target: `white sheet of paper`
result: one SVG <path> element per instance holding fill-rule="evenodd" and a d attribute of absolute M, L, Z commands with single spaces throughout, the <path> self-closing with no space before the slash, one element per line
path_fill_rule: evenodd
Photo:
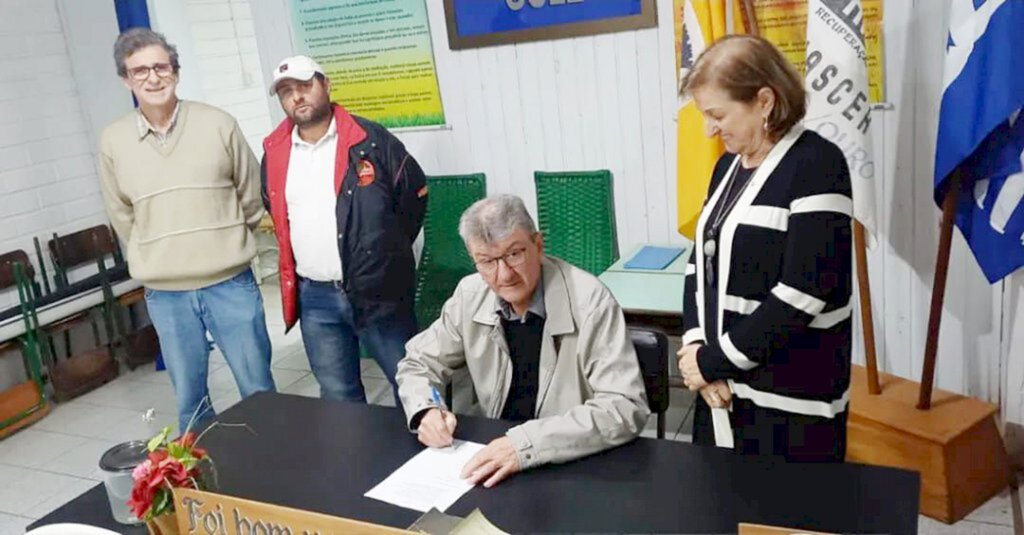
<path fill-rule="evenodd" d="M 485 446 L 479 443 L 456 440 L 451 448 L 427 448 L 409 460 L 380 483 L 367 492 L 364 496 L 425 513 L 433 507 L 443 512 L 473 487 L 461 478 L 460 474 L 464 465 Z"/>

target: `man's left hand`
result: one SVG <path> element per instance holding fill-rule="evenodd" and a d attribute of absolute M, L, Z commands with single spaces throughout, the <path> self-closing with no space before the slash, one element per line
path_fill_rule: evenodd
<path fill-rule="evenodd" d="M 492 441 L 483 449 L 473 456 L 463 469 L 461 477 L 468 480 L 471 484 L 476 485 L 483 481 L 484 488 L 489 488 L 521 470 L 514 445 L 510 438 L 502 437 Z"/>
<path fill-rule="evenodd" d="M 692 391 L 697 391 L 709 384 L 702 375 L 697 362 L 697 356 L 698 350 L 701 346 L 698 344 L 691 344 L 684 347 L 677 353 L 679 360 L 679 371 L 683 378 L 685 385 Z"/>

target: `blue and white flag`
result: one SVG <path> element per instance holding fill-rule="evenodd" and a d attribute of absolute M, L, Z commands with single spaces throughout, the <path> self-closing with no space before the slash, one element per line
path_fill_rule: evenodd
<path fill-rule="evenodd" d="M 935 201 L 941 205 L 954 171 L 959 171 L 961 180 L 956 222 L 989 281 L 994 283 L 1024 265 L 1024 119 L 1021 115 L 1024 97 L 1024 0 L 952 0 L 935 163 Z"/>

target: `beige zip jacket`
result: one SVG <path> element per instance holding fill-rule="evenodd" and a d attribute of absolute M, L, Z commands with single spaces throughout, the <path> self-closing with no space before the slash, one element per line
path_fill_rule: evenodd
<path fill-rule="evenodd" d="M 573 460 L 628 442 L 638 436 L 650 415 L 638 363 L 621 309 L 609 291 L 592 275 L 554 257 L 545 257 L 542 266 L 546 318 L 542 339 L 536 418 L 508 430 L 507 435 L 515 444 L 521 469 Z M 480 409 L 486 417 L 499 418 L 511 385 L 512 363 L 496 309 L 497 297 L 477 273 L 463 279 L 443 308 L 440 318 L 406 344 L 406 357 L 398 364 L 397 379 L 400 397 L 409 422 L 418 412 L 435 406 L 431 387 L 445 385 L 455 369 L 467 366 Z"/>

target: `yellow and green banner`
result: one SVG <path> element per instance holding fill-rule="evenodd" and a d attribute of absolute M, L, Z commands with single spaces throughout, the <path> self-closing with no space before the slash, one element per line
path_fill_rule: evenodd
<path fill-rule="evenodd" d="M 802 74 L 806 73 L 808 1 L 778 0 L 755 0 L 753 3 L 760 34 L 778 47 L 786 57 Z M 815 16 L 827 18 L 826 24 L 838 31 L 842 24 L 839 20 L 830 17 L 826 8 L 844 13 L 852 22 L 862 26 L 862 32 L 866 55 L 870 102 L 881 102 L 885 100 L 884 59 L 884 50 L 882 42 L 883 0 L 861 0 L 860 5 L 845 0 L 830 0 L 816 8 Z M 843 35 L 845 42 L 849 43 L 856 39 L 851 32 Z"/>
<path fill-rule="evenodd" d="M 331 98 L 354 114 L 368 118 L 390 128 L 437 126 L 446 124 L 436 73 L 425 0 L 290 0 L 295 50 L 313 58 L 322 66 L 331 82 Z"/>

